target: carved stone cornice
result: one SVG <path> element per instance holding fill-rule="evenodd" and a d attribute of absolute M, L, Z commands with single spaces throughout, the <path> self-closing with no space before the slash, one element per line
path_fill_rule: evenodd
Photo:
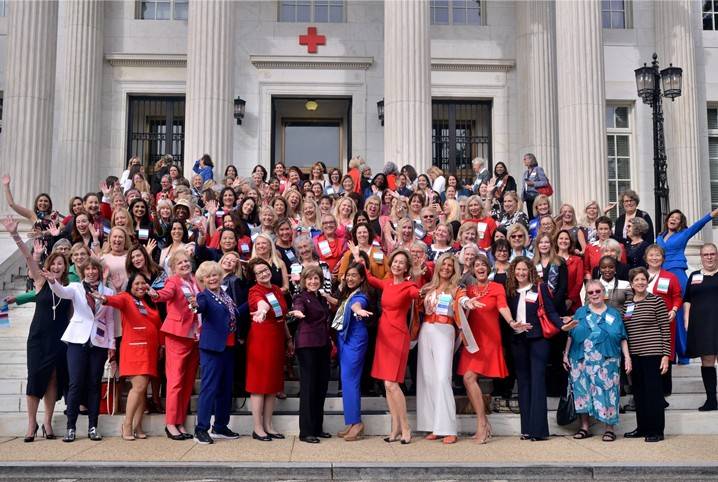
<path fill-rule="evenodd" d="M 432 58 L 431 63 L 431 71 L 475 72 L 508 72 L 515 68 L 515 61 L 511 59 L 506 60 L 502 59 L 481 59 L 459 58 Z"/>
<path fill-rule="evenodd" d="M 110 53 L 105 55 L 105 59 L 111 66 L 130 67 L 186 67 L 187 58 L 186 54 L 142 54 Z"/>
<path fill-rule="evenodd" d="M 250 62 L 258 69 L 301 69 L 324 70 L 367 70 L 372 66 L 374 61 L 373 57 L 354 57 L 332 56 L 286 56 L 264 55 L 250 55 Z"/>

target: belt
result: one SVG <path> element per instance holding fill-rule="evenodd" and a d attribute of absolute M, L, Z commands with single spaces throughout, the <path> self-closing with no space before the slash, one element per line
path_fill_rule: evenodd
<path fill-rule="evenodd" d="M 424 319 L 424 323 L 441 324 L 447 324 L 452 325 L 455 323 L 453 318 L 445 315 L 439 315 L 435 313 L 430 314 L 426 314 Z"/>

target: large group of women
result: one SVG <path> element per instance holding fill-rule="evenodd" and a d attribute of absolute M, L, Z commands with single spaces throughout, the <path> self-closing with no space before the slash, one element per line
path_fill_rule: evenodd
<path fill-rule="evenodd" d="M 699 356 L 707 400 L 699 410 L 716 410 L 716 355 L 718 351 L 718 319 L 711 302 L 718 293 L 718 251 L 712 243 L 701 247 L 701 269 L 689 274 L 684 252 L 689 240 L 718 214 L 717 209 L 689 226 L 681 210 L 670 211 L 656 238 L 651 217 L 639 209 L 635 191 L 621 193 L 618 219 L 607 216 L 616 206 L 557 204 L 548 179 L 532 154 L 524 155 L 525 172 L 516 180 L 501 161 L 490 170 L 484 159 L 474 159 L 471 179 L 461 179 L 434 166 L 425 173 L 389 162 L 376 175 L 359 156 L 349 160 L 347 173 L 317 161 L 308 172 L 276 162 L 270 175 L 260 164 L 244 179 L 231 164 L 219 176 L 209 155 L 202 156 L 187 179 L 169 155 L 146 167 L 135 156 L 120 177 L 108 176 L 96 191 L 70 199 L 64 216 L 44 192 L 29 209 L 14 202 L 9 175 L 1 178 L 8 205 L 32 224 L 31 245 L 19 236 L 17 217 L 2 221 L 28 262 L 28 293 L 7 298 L 11 302 L 36 304 L 28 340 L 28 426 L 25 441 L 32 442 L 41 426 L 43 437 L 54 438 L 52 423 L 55 402 L 64 396 L 67 404 L 65 442 L 75 441 L 78 415 L 87 414 L 89 439 L 102 439 L 98 426 L 103 372 L 116 366 L 130 384 L 120 436 L 127 441 L 147 438 L 141 423 L 146 412 L 165 412 L 165 434 L 172 440 L 193 439 L 202 444 L 240 436 L 228 426 L 235 396 L 248 396 L 253 422 L 252 439 L 263 442 L 285 438 L 272 424 L 276 398 L 283 398 L 285 375 L 299 368 L 299 439 L 310 444 L 332 436 L 323 426 L 323 412 L 332 366 L 338 366 L 346 427 L 336 435 L 352 442 L 363 437 L 361 396 L 383 392 L 392 418 L 386 443 L 410 444 L 412 436 L 404 393 L 416 391 L 416 430 L 449 445 L 458 440 L 454 383 L 461 380 L 476 415 L 475 441 L 485 443 L 493 436 L 479 379 L 493 379 L 493 396 L 510 398 L 517 384 L 522 439 L 537 441 L 549 438 L 547 396 L 561 394 L 570 383 L 580 423 L 575 439 L 591 437 L 591 418 L 606 425 L 601 438 L 610 443 L 623 408 L 636 410 L 637 427 L 624 435 L 652 442 L 663 440 L 665 397 L 671 393 L 671 365 Z M 189 434 L 185 422 L 199 369 L 200 377 L 194 434 Z M 628 388 L 634 397 L 627 408 L 619 403 Z M 36 420 L 41 399 L 45 407 L 43 424 Z"/>

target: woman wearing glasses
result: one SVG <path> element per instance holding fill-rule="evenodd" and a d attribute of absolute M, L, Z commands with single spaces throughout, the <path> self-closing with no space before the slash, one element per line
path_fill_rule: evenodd
<path fill-rule="evenodd" d="M 623 213 L 616 219 L 614 237 L 618 241 L 625 245 L 630 240 L 628 224 L 632 219 L 639 218 L 646 222 L 648 227 L 642 238 L 652 244 L 655 238 L 654 226 L 650 216 L 647 212 L 637 209 L 640 199 L 636 192 L 632 190 L 628 190 L 622 193 L 620 197 L 623 209 Z"/>

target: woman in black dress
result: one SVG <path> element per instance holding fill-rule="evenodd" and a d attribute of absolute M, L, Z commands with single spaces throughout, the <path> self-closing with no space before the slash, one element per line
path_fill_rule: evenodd
<path fill-rule="evenodd" d="M 40 267 L 17 232 L 18 221 L 7 217 L 2 223 L 16 243 L 26 260 L 36 293 L 36 306 L 27 341 L 27 358 L 28 378 L 26 390 L 28 419 L 28 427 L 24 441 L 33 442 L 39 427 L 36 419 L 40 400 L 44 399 L 44 422 L 42 426 L 42 435 L 48 439 L 55 438 L 51 424 L 56 402 L 67 392 L 68 380 L 65 345 L 60 339 L 67 327 L 72 306 L 70 300 L 63 300 L 53 294 L 41 273 Z M 67 284 L 68 266 L 66 258 L 61 253 L 51 253 L 45 262 L 44 269 L 57 274 L 63 284 Z"/>
<path fill-rule="evenodd" d="M 684 321 L 687 332 L 687 356 L 691 358 L 701 357 L 701 373 L 707 397 L 706 403 L 697 410 L 702 411 L 709 411 L 718 410 L 718 403 L 716 395 L 716 361 L 718 357 L 718 319 L 715 308 L 715 301 L 718 296 L 718 250 L 712 242 L 703 245 L 700 251 L 702 269 L 691 274 L 687 282 L 684 300 Z"/>

